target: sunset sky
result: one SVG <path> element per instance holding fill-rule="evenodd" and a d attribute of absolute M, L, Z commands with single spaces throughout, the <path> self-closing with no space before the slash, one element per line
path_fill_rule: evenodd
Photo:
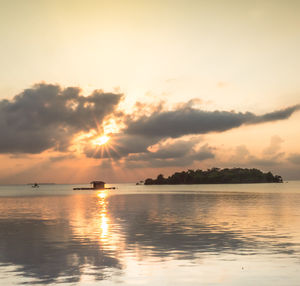
<path fill-rule="evenodd" d="M 36 182 L 83 183 L 98 179 L 108 182 L 133 182 L 162 173 L 167 176 L 176 171 L 199 168 L 224 167 L 243 167 L 256 168 L 282 175 L 285 180 L 300 179 L 300 55 L 300 0 L 275 1 L 201 0 L 120 1 L 64 0 L 0 0 L 0 184 Z"/>

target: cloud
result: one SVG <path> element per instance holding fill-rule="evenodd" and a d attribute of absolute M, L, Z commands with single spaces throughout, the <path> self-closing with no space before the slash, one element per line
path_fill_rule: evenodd
<path fill-rule="evenodd" d="M 201 139 L 199 136 L 191 138 L 181 139 L 170 139 L 157 143 L 157 141 L 161 139 L 155 137 L 150 139 L 146 137 L 126 134 L 117 134 L 112 137 L 110 141 L 114 140 L 107 146 L 104 145 L 100 146 L 96 146 L 88 145 L 84 151 L 87 157 L 118 160 L 126 167 L 134 168 L 145 167 L 156 167 L 179 166 L 186 166 L 191 164 L 195 161 L 202 161 L 214 158 L 213 148 L 212 148 L 206 144 L 200 147 L 196 147 Z"/>
<path fill-rule="evenodd" d="M 286 160 L 285 156 L 285 152 L 281 152 L 281 144 L 283 141 L 280 136 L 275 135 L 270 138 L 270 142 L 268 146 L 262 150 L 262 154 L 254 153 L 256 154 L 251 153 L 245 145 L 241 145 L 237 146 L 232 150 L 228 150 L 220 148 L 218 148 L 218 153 L 217 160 L 219 165 L 226 166 L 234 167 L 236 166 L 252 168 L 256 168 L 260 167 L 265 168 L 271 168 L 275 166 L 279 166 L 283 164 Z M 223 154 L 227 154 L 230 156 L 223 156 Z"/>
<path fill-rule="evenodd" d="M 193 154 L 192 153 L 192 158 L 197 161 L 203 161 L 208 159 L 212 159 L 215 158 L 215 155 L 213 151 L 214 148 L 208 146 L 208 144 L 205 144 L 197 151 Z"/>
<path fill-rule="evenodd" d="M 61 161 L 74 159 L 77 157 L 73 154 L 66 154 L 68 155 L 53 156 L 49 157 L 49 161 L 52 162 L 61 162 Z"/>
<path fill-rule="evenodd" d="M 270 141 L 270 145 L 265 149 L 264 148 L 264 153 L 268 155 L 276 154 L 281 148 L 281 144 L 285 141 L 282 138 L 277 135 L 273 135 Z"/>
<path fill-rule="evenodd" d="M 120 162 L 125 165 L 130 165 L 154 167 L 175 166 L 187 166 L 197 162 L 215 158 L 215 150 L 207 145 L 198 146 L 202 138 L 201 134 L 213 132 L 222 132 L 248 124 L 256 124 L 285 119 L 300 109 L 300 105 L 296 105 L 280 110 L 260 115 L 256 115 L 250 112 L 208 111 L 202 110 L 197 107 L 201 101 L 193 99 L 183 104 L 176 105 L 173 110 L 166 110 L 166 103 L 160 102 L 155 105 L 138 103 L 132 113 L 125 115 L 116 110 L 123 95 L 116 93 L 106 93 L 97 89 L 88 96 L 83 96 L 80 89 L 72 87 L 64 88 L 60 86 L 42 83 L 25 90 L 10 100 L 0 100 L 0 153 L 8 153 L 16 155 L 40 153 L 48 149 L 65 152 L 48 158 L 51 163 L 75 158 L 70 147 L 75 136 L 81 132 L 85 133 L 94 130 L 101 133 L 103 121 L 115 114 L 123 127 L 118 133 L 110 134 L 111 138 L 108 144 L 101 146 L 93 145 L 90 138 L 82 139 L 80 143 L 84 154 L 89 158 L 105 158 Z M 260 158 L 252 156 L 247 151 L 240 149 L 245 161 L 262 165 L 271 162 L 277 162 L 280 155 L 279 150 L 283 139 L 274 135 L 269 146 L 264 150 L 265 155 Z"/>
<path fill-rule="evenodd" d="M 209 159 L 213 159 L 215 156 L 213 152 L 213 148 L 209 147 L 207 144 L 202 146 L 199 148 L 196 146 L 198 142 L 197 138 L 194 138 L 188 141 L 184 140 L 179 140 L 171 142 L 164 144 L 159 144 L 158 149 L 154 151 L 149 151 L 139 154 L 135 154 L 131 155 L 126 159 L 125 163 L 127 167 L 136 167 L 140 166 L 149 167 L 160 167 L 183 166 L 187 166 L 192 164 L 196 161 L 203 161 Z"/>
<path fill-rule="evenodd" d="M 214 131 L 224 131 L 242 125 L 250 115 L 246 114 L 238 113 L 215 111 L 213 112 L 200 110 L 187 107 L 188 108 L 183 108 L 172 111 L 166 111 L 158 113 L 154 113 L 150 116 L 146 117 L 141 117 L 136 120 L 127 120 L 127 129 L 124 131 L 129 134 L 138 134 L 150 137 L 154 136 L 158 136 L 162 138 L 172 137 L 173 138 L 191 134 L 203 134 Z"/>
<path fill-rule="evenodd" d="M 299 104 L 287 108 L 265 114 L 260 116 L 256 116 L 251 120 L 248 122 L 246 123 L 249 124 L 255 124 L 267 122 L 282 120 L 287 119 L 295 112 L 300 110 L 300 104 Z"/>
<path fill-rule="evenodd" d="M 247 163 L 248 165 L 253 166 L 268 167 L 272 167 L 276 165 L 278 165 L 282 163 L 277 156 L 275 157 L 267 158 L 261 157 L 263 158 L 259 158 L 252 156 L 254 157 L 250 157 L 249 161 Z M 282 154 L 283 156 L 283 153 Z"/>
<path fill-rule="evenodd" d="M 217 87 L 219 88 L 223 88 L 229 85 L 228 84 L 228 83 L 223 81 L 219 81 L 217 84 Z"/>
<path fill-rule="evenodd" d="M 149 152 L 147 153 L 149 157 L 154 158 L 165 159 L 176 158 L 180 158 L 185 156 L 190 153 L 193 148 L 195 144 L 195 140 L 192 139 L 188 141 L 183 140 L 179 140 L 176 142 L 169 142 L 163 145 L 160 145 L 156 151 L 154 152 Z"/>
<path fill-rule="evenodd" d="M 161 139 L 156 137 L 149 138 L 144 136 L 138 135 L 131 135 L 119 133 L 115 134 L 112 134 L 108 144 L 100 146 L 90 145 L 92 144 L 87 144 L 85 148 L 84 147 L 84 152 L 87 157 L 94 158 L 113 158 L 117 159 L 128 156 L 130 154 L 147 152 L 147 148 L 152 145 L 158 142 Z"/>
<path fill-rule="evenodd" d="M 101 158 L 112 158 L 116 159 L 125 158 L 131 164 L 141 161 L 145 161 L 147 166 L 149 161 L 154 166 L 178 166 L 190 164 L 196 160 L 212 159 L 214 155 L 211 151 L 196 153 L 194 147 L 195 143 L 199 143 L 199 135 L 214 132 L 223 132 L 247 124 L 255 124 L 287 118 L 294 112 L 298 110 L 299 105 L 259 116 L 249 112 L 242 113 L 223 111 L 205 111 L 192 107 L 193 102 L 189 101 L 186 105 L 178 105 L 175 110 L 167 111 L 162 108 L 156 109 L 149 113 L 149 107 L 146 113 L 142 111 L 136 112 L 132 115 L 127 115 L 124 119 L 125 126 L 121 133 L 112 135 L 111 144 L 112 148 L 105 146 L 100 147 L 88 146 L 85 149 L 85 153 L 88 157 Z M 267 156 L 264 161 L 255 157 L 251 157 L 245 150 L 240 150 L 247 161 L 260 165 L 265 165 L 278 160 L 277 153 L 281 147 L 282 139 L 278 136 L 274 136 L 271 140 L 270 145 L 264 150 Z M 188 140 L 184 140 L 178 141 L 184 136 L 189 136 Z M 176 143 L 164 143 L 168 140 L 176 140 Z M 195 138 L 191 141 L 190 135 L 194 135 Z M 153 151 L 154 146 L 158 147 L 158 150 Z M 238 159 L 242 158 L 237 154 Z"/>
<path fill-rule="evenodd" d="M 11 100 L 0 100 L 0 132 L 1 136 L 0 145 L 0 153 L 39 153 L 51 148 L 61 151 L 67 150 L 71 140 L 75 134 L 82 131 L 87 132 L 92 129 L 99 129 L 105 117 L 114 112 L 122 97 L 122 94 L 106 93 L 100 90 L 96 90 L 88 96 L 81 95 L 81 89 L 72 87 L 63 88 L 58 85 L 44 84 L 42 83 L 25 90 Z"/>
<path fill-rule="evenodd" d="M 223 111 L 206 111 L 197 109 L 187 106 L 171 111 L 154 112 L 149 116 L 140 116 L 139 118 L 135 119 L 128 118 L 126 122 L 127 127 L 124 131 L 125 133 L 135 135 L 142 135 L 148 137 L 152 137 L 154 136 L 162 138 L 177 138 L 185 135 L 198 134 L 204 134 L 212 132 L 222 132 L 239 127 L 244 124 L 256 124 L 273 121 L 286 119 L 300 109 L 300 105 L 296 105 L 291 107 L 259 116 L 249 112 L 242 113 Z"/>
<path fill-rule="evenodd" d="M 288 160 L 294 164 L 299 165 L 300 165 L 300 154 L 298 153 L 292 153 L 288 158 Z"/>

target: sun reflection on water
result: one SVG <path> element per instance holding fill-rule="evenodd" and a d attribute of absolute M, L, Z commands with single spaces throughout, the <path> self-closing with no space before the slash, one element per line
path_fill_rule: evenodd
<path fill-rule="evenodd" d="M 99 191 L 97 194 L 98 199 L 99 197 L 99 203 L 101 207 L 100 216 L 100 238 L 102 242 L 105 242 L 107 239 L 109 232 L 109 219 L 107 215 L 107 203 L 106 199 L 108 195 L 107 191 L 105 190 L 103 191 Z"/>
<path fill-rule="evenodd" d="M 101 191 L 97 193 L 97 196 L 101 199 L 105 199 L 106 198 L 108 194 L 107 195 L 107 191 Z M 103 201 L 102 201 L 101 204 L 105 202 Z"/>

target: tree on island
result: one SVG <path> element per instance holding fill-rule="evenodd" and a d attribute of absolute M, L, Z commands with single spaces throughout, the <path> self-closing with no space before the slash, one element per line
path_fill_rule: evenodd
<path fill-rule="evenodd" d="M 179 172 L 176 172 L 172 175 L 166 178 L 161 174 L 158 175 L 156 179 L 149 178 L 145 180 L 145 185 L 151 185 L 174 184 L 224 184 L 247 183 L 282 183 L 283 181 L 282 177 L 278 175 L 274 175 L 270 172 L 264 173 L 259 170 L 254 168 L 250 169 L 244 168 L 234 168 L 228 169 L 212 168 L 205 171 L 199 169 L 195 170 L 191 170 Z"/>

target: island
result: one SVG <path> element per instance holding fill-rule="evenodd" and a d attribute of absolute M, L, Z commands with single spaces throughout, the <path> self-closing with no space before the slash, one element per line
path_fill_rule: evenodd
<path fill-rule="evenodd" d="M 259 170 L 254 168 L 250 169 L 244 168 L 226 168 L 222 169 L 218 168 L 212 168 L 205 171 L 199 169 L 195 170 L 191 170 L 179 172 L 176 172 L 172 175 L 166 178 L 162 174 L 158 175 L 156 179 L 147 178 L 144 183 L 146 185 L 181 184 L 227 184 L 250 183 L 282 183 L 283 181 L 282 177 L 278 175 L 274 175 L 270 172 L 265 173 Z"/>

